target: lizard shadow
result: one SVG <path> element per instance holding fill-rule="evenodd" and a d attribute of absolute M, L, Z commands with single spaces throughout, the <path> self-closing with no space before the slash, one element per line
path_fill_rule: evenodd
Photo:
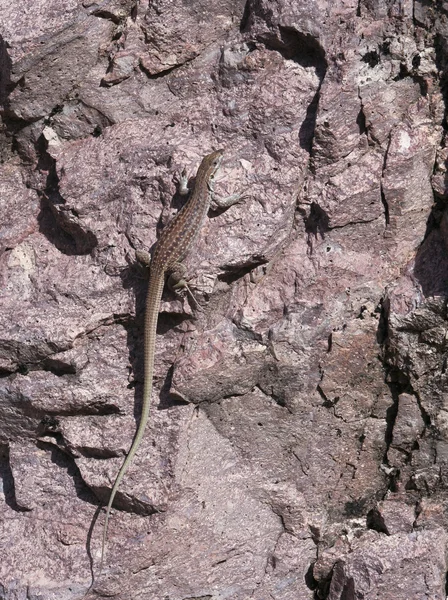
<path fill-rule="evenodd" d="M 127 333 L 127 345 L 129 353 L 129 358 L 134 376 L 130 387 L 134 388 L 134 418 L 137 426 L 139 422 L 143 398 L 144 370 L 144 324 L 149 276 L 149 269 L 135 261 L 122 271 L 121 275 L 123 287 L 127 289 L 132 289 L 135 301 L 135 316 L 123 323 Z M 186 403 L 169 394 L 173 370 L 172 366 L 167 373 L 160 389 L 156 386 L 154 390 L 159 389 L 158 396 L 159 401 L 154 403 L 154 410 L 165 410 L 171 407 Z M 184 321 L 192 319 L 187 313 L 177 314 L 168 314 L 159 312 L 157 327 L 157 336 L 163 336 L 181 326 Z M 176 294 L 165 285 L 162 300 L 176 298 Z"/>
<path fill-rule="evenodd" d="M 13 510 L 16 512 L 28 512 L 30 509 L 21 506 L 17 501 L 15 487 L 15 483 L 9 456 L 9 446 L 0 446 L 0 480 L 2 483 L 4 498 L 5 503 Z"/>

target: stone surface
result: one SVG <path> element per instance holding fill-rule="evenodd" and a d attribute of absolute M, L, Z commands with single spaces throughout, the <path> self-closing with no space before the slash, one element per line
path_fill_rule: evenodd
<path fill-rule="evenodd" d="M 0 279 L 1 283 L 0 340 L 0 596 L 6 599 L 81 600 L 95 577 L 87 598 L 182 600 L 446 599 L 448 452 L 447 322 L 448 268 L 447 155 L 445 125 L 448 17 L 444 6 L 422 2 L 241 0 L 137 3 L 131 0 L 36 2 L 0 0 Z M 245 202 L 211 214 L 186 262 L 200 309 L 165 290 L 159 318 L 151 418 L 142 445 L 121 486 L 110 523 L 105 569 L 98 573 L 104 513 L 100 511 L 131 442 L 139 418 L 142 389 L 143 314 L 148 274 L 134 263 L 135 250 L 150 249 L 162 228 L 185 201 L 176 193 L 179 174 L 186 165 L 190 176 L 211 148 L 225 148 L 223 168 L 215 191 L 222 197 L 242 190 Z"/>
<path fill-rule="evenodd" d="M 446 542 L 446 532 L 440 528 L 432 531 L 418 532 L 407 534 L 400 533 L 390 536 L 374 532 L 367 532 L 347 544 L 347 555 L 340 555 L 334 564 L 331 582 L 326 597 L 330 600 L 341 600 L 345 598 L 363 598 L 370 599 L 377 598 L 406 600 L 410 598 L 443 598 L 445 594 L 444 575 L 446 568 L 443 555 Z M 396 572 L 400 572 L 400 577 L 396 577 Z M 335 558 L 333 553 L 331 560 Z M 321 559 L 325 562 L 325 556 Z"/>

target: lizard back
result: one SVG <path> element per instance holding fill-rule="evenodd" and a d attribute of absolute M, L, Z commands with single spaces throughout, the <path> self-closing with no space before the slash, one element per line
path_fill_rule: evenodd
<path fill-rule="evenodd" d="M 175 264 L 182 261 L 185 257 L 197 238 L 210 206 L 210 187 L 214 176 L 220 165 L 224 150 L 217 150 L 208 155 L 202 160 L 197 173 L 194 188 L 189 199 L 172 221 L 169 222 L 163 230 L 154 250 L 151 265 L 151 269 L 164 272 L 170 269 Z"/>

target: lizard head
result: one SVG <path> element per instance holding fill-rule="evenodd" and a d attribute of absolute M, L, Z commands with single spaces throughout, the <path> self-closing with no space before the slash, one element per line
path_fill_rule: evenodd
<path fill-rule="evenodd" d="M 213 177 L 219 168 L 221 163 L 224 151 L 225 150 L 221 149 L 213 152 L 204 157 L 199 168 L 202 172 L 207 180 Z"/>

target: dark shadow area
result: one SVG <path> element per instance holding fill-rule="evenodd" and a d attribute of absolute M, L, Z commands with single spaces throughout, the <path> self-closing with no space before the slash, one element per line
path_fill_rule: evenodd
<path fill-rule="evenodd" d="M 91 232 L 85 231 L 74 223 L 68 221 L 62 222 L 60 218 L 60 214 L 55 208 L 55 203 L 60 203 L 56 193 L 50 196 L 37 192 L 41 199 L 41 209 L 38 216 L 39 230 L 48 240 L 52 244 L 61 252 L 67 255 L 85 255 L 90 254 L 97 245 L 97 237 Z"/>
<path fill-rule="evenodd" d="M 392 403 L 386 410 L 386 427 L 384 437 L 386 448 L 381 462 L 385 465 L 389 465 L 388 453 L 393 441 L 393 433 L 398 413 L 399 401 L 399 396 L 404 393 L 413 394 L 413 390 L 408 376 L 401 370 L 393 366 L 394 360 L 388 343 L 389 337 L 389 306 L 387 301 L 382 301 L 381 306 L 381 313 L 378 325 L 376 337 L 378 344 L 383 348 L 380 357 L 383 364 L 386 385 L 388 386 Z M 400 471 L 395 468 L 391 468 L 387 476 L 387 489 L 394 493 L 398 491 L 400 483 Z M 381 530 L 373 526 L 369 528 Z"/>
<path fill-rule="evenodd" d="M 44 442 L 38 440 L 36 444 L 37 447 L 50 453 L 50 460 L 61 469 L 65 470 L 68 476 L 72 479 L 77 497 L 81 500 L 90 504 L 97 506 L 98 500 L 91 490 L 84 481 L 73 457 L 65 453 L 60 449 L 48 442 Z"/>
<path fill-rule="evenodd" d="M 367 64 L 370 68 L 374 68 L 376 66 L 380 63 L 380 55 L 378 51 L 374 49 L 367 52 L 362 56 L 361 60 Z"/>
<path fill-rule="evenodd" d="M 248 26 L 249 18 L 251 13 L 250 8 L 250 0 L 247 0 L 244 7 L 242 16 L 240 24 L 240 32 L 244 32 L 247 26 Z"/>
<path fill-rule="evenodd" d="M 122 324 L 126 331 L 127 337 L 127 344 L 129 355 L 129 361 L 132 366 L 133 378 L 128 387 L 134 388 L 134 417 L 137 429 L 140 418 L 142 402 L 144 375 L 144 325 L 146 297 L 149 280 L 149 271 L 134 258 L 128 256 L 128 266 L 120 272 L 120 278 L 124 289 L 131 289 L 134 298 L 135 306 L 135 317 L 130 319 Z"/>
<path fill-rule="evenodd" d="M 386 451 L 382 461 L 387 464 L 387 453 L 392 442 L 393 438 L 393 431 L 398 411 L 398 399 L 400 394 L 405 392 L 405 387 L 396 382 L 387 384 L 390 390 L 393 403 L 386 409 L 386 428 L 385 433 Z M 396 373 L 389 373 L 388 380 L 398 380 L 401 374 L 398 372 Z"/>
<path fill-rule="evenodd" d="M 299 139 L 300 147 L 311 153 L 313 138 L 314 140 L 314 135 L 317 113 L 320 96 L 320 85 L 319 88 L 316 92 L 311 102 L 307 108 L 306 116 L 299 130 Z"/>
<path fill-rule="evenodd" d="M 14 479 L 9 458 L 9 448 L 6 446 L 0 446 L 0 478 L 2 481 L 2 486 L 6 504 L 13 510 L 16 512 L 29 512 L 30 509 L 21 506 L 17 503 L 16 496 Z"/>
<path fill-rule="evenodd" d="M 324 79 L 327 68 L 327 63 L 325 55 L 325 51 L 317 38 L 309 34 L 302 33 L 293 27 L 279 26 L 278 28 L 279 36 L 274 33 L 267 32 L 262 35 L 262 41 L 271 49 L 279 51 L 282 56 L 287 60 L 292 60 L 304 67 L 314 67 L 320 82 Z"/>
<path fill-rule="evenodd" d="M 422 75 L 418 74 L 417 69 L 419 64 L 420 58 L 417 54 L 413 61 L 413 68 L 409 70 L 403 63 L 400 64 L 400 68 L 399 72 L 397 76 L 393 78 L 394 81 L 398 81 L 410 77 L 415 83 L 419 85 L 422 97 L 426 97 L 428 94 L 428 81 Z"/>
<path fill-rule="evenodd" d="M 433 186 L 435 197 L 435 203 L 429 216 L 424 240 L 417 253 L 414 271 L 415 278 L 420 284 L 425 297 L 439 295 L 448 297 L 448 165 L 445 161 L 445 173 L 442 186 Z M 434 45 L 436 57 L 436 64 L 439 74 L 439 84 L 445 107 L 444 119 L 442 124 L 446 132 L 447 128 L 446 113 L 448 105 L 448 41 L 445 35 L 437 31 L 434 38 Z M 442 6 L 438 6 L 437 11 L 445 12 Z M 421 4 L 428 5 L 425 0 L 421 0 Z"/>
<path fill-rule="evenodd" d="M 305 583 L 308 588 L 308 589 L 313 590 L 313 591 L 317 589 L 318 585 L 318 583 L 314 577 L 313 568 L 314 570 L 315 561 L 313 561 L 309 566 L 304 578 Z"/>
<path fill-rule="evenodd" d="M 448 297 L 448 226 L 431 226 L 432 214 L 428 222 L 427 234 L 416 255 L 414 271 L 414 275 L 421 287 L 425 297 L 434 296 L 441 296 Z M 444 220 L 448 221 L 448 213 Z"/>
<path fill-rule="evenodd" d="M 0 125 L 0 164 L 6 161 L 12 153 L 13 137 L 11 129 L 8 125 L 7 114 L 7 100 L 12 88 L 11 76 L 12 62 L 9 56 L 8 51 L 9 45 L 0 35 L 0 107 L 4 107 L 0 111 L 0 115 L 2 122 Z"/>
<path fill-rule="evenodd" d="M 12 86 L 11 79 L 12 62 L 9 56 L 8 51 L 9 46 L 7 42 L 0 35 L 0 105 L 4 106 L 6 104 L 7 98 Z"/>
<path fill-rule="evenodd" d="M 321 85 L 325 77 L 328 66 L 324 49 L 317 38 L 308 33 L 304 33 L 293 27 L 272 25 L 272 32 L 264 32 L 259 37 L 259 41 L 265 44 L 267 48 L 278 51 L 285 60 L 291 60 L 306 68 L 314 68 L 319 80 L 319 84 L 312 100 L 307 108 L 306 116 L 299 130 L 299 142 L 301 147 L 311 153 L 311 151 L 315 128 Z M 249 33 L 254 19 L 258 16 L 270 26 L 272 19 L 267 8 L 249 0 L 245 5 L 240 27 L 241 33 Z"/>
<path fill-rule="evenodd" d="M 389 326 L 386 308 L 383 297 L 381 298 L 380 303 L 375 312 L 380 314 L 379 318 L 377 331 L 376 335 L 376 339 L 377 343 L 381 346 L 385 343 L 389 335 Z"/>
<path fill-rule="evenodd" d="M 366 518 L 366 524 L 368 529 L 374 530 L 380 533 L 383 533 L 387 535 L 390 535 L 385 524 L 384 519 L 380 512 L 376 508 L 369 511 Z"/>
<path fill-rule="evenodd" d="M 69 214 L 55 208 L 66 203 L 59 191 L 59 179 L 56 172 L 56 161 L 47 153 L 47 143 L 42 134 L 34 143 L 38 159 L 36 170 L 47 174 L 46 182 L 44 190 L 34 188 L 41 200 L 41 209 L 38 217 L 39 229 L 56 248 L 65 254 L 72 255 L 78 255 L 89 254 L 97 244 L 97 239 L 92 232 L 83 230 L 77 223 L 73 211 Z M 0 35 L 0 104 L 3 108 L 0 113 L 3 123 L 0 133 L 0 163 L 8 159 L 11 155 L 16 154 L 21 158 L 24 165 L 29 164 L 30 159 L 21 147 L 16 136 L 24 129 L 28 127 L 33 123 L 19 118 L 10 107 L 8 98 L 13 90 L 18 86 L 23 85 L 23 78 L 16 82 L 11 81 L 12 62 L 8 54 L 8 45 Z M 61 106 L 56 106 L 49 117 L 61 110 Z"/>
<path fill-rule="evenodd" d="M 384 189 L 382 184 L 380 184 L 380 195 L 382 204 L 384 208 L 384 215 L 386 227 L 390 222 L 390 215 L 389 206 L 385 196 Z M 385 158 L 384 163 L 384 167 L 382 168 L 385 168 L 386 158 Z"/>
<path fill-rule="evenodd" d="M 227 267 L 224 273 L 218 275 L 218 280 L 230 284 L 242 278 L 247 274 L 258 267 L 269 263 L 269 260 L 267 258 L 260 255 L 259 256 L 253 255 L 249 261 L 244 262 L 231 266 Z"/>
<path fill-rule="evenodd" d="M 89 587 L 85 593 L 85 597 L 89 593 L 95 583 L 94 559 L 93 558 L 91 549 L 92 539 L 93 532 L 97 522 L 99 516 L 102 510 L 102 506 L 101 505 L 96 508 L 94 515 L 91 520 L 87 535 L 86 542 L 86 551 L 88 558 L 89 562 L 89 566 L 91 578 L 91 583 Z"/>
<path fill-rule="evenodd" d="M 327 214 L 317 203 L 313 202 L 310 209 L 309 214 L 304 213 L 304 221 L 306 233 L 315 237 L 319 235 L 324 239 L 325 237 L 325 233 L 330 230 L 329 223 L 329 218 Z"/>
<path fill-rule="evenodd" d="M 392 404 L 386 409 L 386 423 L 385 438 L 386 448 L 382 460 L 383 465 L 389 465 L 388 454 L 390 448 L 393 441 L 393 433 L 398 413 L 399 399 L 400 394 L 405 393 L 413 394 L 413 391 L 407 376 L 399 370 L 388 366 L 387 351 L 386 347 L 386 356 L 383 360 L 386 373 L 385 381 L 389 389 L 392 400 Z M 393 493 L 398 492 L 401 484 L 400 477 L 400 471 L 394 467 L 387 476 L 387 489 Z"/>
<path fill-rule="evenodd" d="M 359 134 L 361 135 L 365 135 L 367 131 L 367 128 L 365 115 L 362 109 L 361 109 L 358 114 L 356 121 L 357 124 L 359 129 Z"/>
<path fill-rule="evenodd" d="M 344 508 L 343 513 L 346 517 L 351 518 L 356 518 L 364 516 L 366 513 L 366 508 L 368 508 L 368 505 L 372 503 L 374 499 L 369 497 L 370 498 L 359 498 L 355 500 L 348 501 L 344 504 Z"/>
<path fill-rule="evenodd" d="M 9 45 L 0 35 L 0 115 L 1 119 L 0 130 L 0 163 L 9 160 L 12 156 L 17 155 L 21 158 L 24 165 L 30 165 L 30 160 L 26 153 L 22 151 L 21 145 L 18 141 L 21 132 L 28 127 L 32 126 L 33 120 L 25 120 L 11 107 L 10 96 L 15 89 L 23 87 L 25 80 L 23 76 L 13 81 L 12 79 L 13 71 L 12 62 L 8 53 Z"/>
<path fill-rule="evenodd" d="M 424 239 L 416 255 L 414 270 L 414 277 L 421 287 L 424 297 L 439 296 L 448 297 L 448 161 L 445 161 L 445 172 L 443 180 L 436 168 L 435 176 L 437 184 L 433 185 L 434 195 L 434 205 L 428 218 Z M 442 124 L 445 130 L 445 137 L 447 128 L 446 113 L 448 105 L 448 41 L 444 33 L 436 32 L 434 39 L 434 45 L 436 57 L 436 63 L 439 74 L 439 84 L 445 107 L 444 119 Z M 420 58 L 414 57 L 413 66 L 418 67 Z M 442 13 L 447 14 L 446 10 L 441 5 L 436 8 Z M 420 0 L 421 5 L 430 6 L 428 0 Z M 440 22 L 438 29 L 443 28 Z M 446 145 L 446 139 L 441 143 Z"/>
<path fill-rule="evenodd" d="M 90 254 L 97 245 L 97 239 L 93 232 L 85 230 L 75 222 L 77 215 L 72 211 L 59 210 L 66 203 L 59 190 L 59 179 L 56 169 L 56 161 L 48 154 L 46 141 L 42 134 L 35 145 L 39 157 L 36 170 L 47 173 L 46 183 L 43 191 L 36 189 L 41 201 L 41 209 L 38 217 L 39 231 L 61 252 L 67 255 L 83 255 Z"/>
<path fill-rule="evenodd" d="M 45 416 L 39 424 L 36 432 L 38 440 L 44 436 L 46 437 L 45 441 L 39 440 L 45 444 L 50 444 L 51 447 L 57 448 L 62 452 L 66 454 L 70 457 L 72 456 L 70 449 L 63 450 L 66 446 L 65 440 L 59 426 L 59 421 L 57 418 L 50 416 Z M 77 456 L 81 456 L 87 458 L 94 458 L 98 460 L 107 459 L 119 456 L 121 455 L 117 452 L 110 451 L 105 448 L 97 450 L 93 448 L 86 449 L 78 447 L 77 450 Z M 99 413 L 103 415 L 113 414 L 119 411 L 114 410 L 107 410 L 113 407 L 106 406 L 104 412 Z M 54 446 L 48 441 L 48 437 L 54 439 Z M 79 412 L 75 414 L 78 416 Z"/>
<path fill-rule="evenodd" d="M 160 394 L 159 398 L 160 400 L 158 408 L 160 410 L 164 410 L 176 406 L 186 406 L 190 403 L 185 400 L 179 395 L 173 392 L 170 392 L 173 374 L 174 372 L 174 364 L 168 370 L 164 381 L 162 386 L 160 390 Z"/>
<path fill-rule="evenodd" d="M 444 36 L 438 31 L 434 37 L 434 46 L 436 58 L 436 64 L 439 74 L 439 84 L 445 104 L 445 116 L 443 124 L 446 130 L 447 126 L 446 117 L 446 108 L 448 105 L 448 41 L 445 34 Z M 438 11 L 442 8 L 439 4 Z"/>
<path fill-rule="evenodd" d="M 57 376 L 70 375 L 76 375 L 76 367 L 72 364 L 67 362 L 60 358 L 53 358 L 52 356 L 48 356 L 42 360 L 42 368 L 46 371 L 50 372 Z"/>
<path fill-rule="evenodd" d="M 345 584 L 341 594 L 340 596 L 340 600 L 354 600 L 356 597 L 355 592 L 355 588 L 354 579 L 350 577 Z"/>
<path fill-rule="evenodd" d="M 306 116 L 299 130 L 299 139 L 300 147 L 311 153 L 312 145 L 313 141 L 320 96 L 320 89 L 326 74 L 327 68 L 327 63 L 324 50 L 317 39 L 310 35 L 299 32 L 294 29 L 285 27 L 279 27 L 283 47 L 277 48 L 285 59 L 289 59 L 306 68 L 311 67 L 315 69 L 319 82 L 318 87 L 310 103 L 307 108 Z"/>
<path fill-rule="evenodd" d="M 330 230 L 329 222 L 329 218 L 326 212 L 316 203 L 312 201 L 309 211 L 299 205 L 297 208 L 297 212 L 302 216 L 305 227 L 305 230 L 307 234 L 307 244 L 309 249 L 309 253 L 313 254 L 313 241 L 317 239 L 318 235 L 323 239 L 325 239 L 325 233 Z"/>

